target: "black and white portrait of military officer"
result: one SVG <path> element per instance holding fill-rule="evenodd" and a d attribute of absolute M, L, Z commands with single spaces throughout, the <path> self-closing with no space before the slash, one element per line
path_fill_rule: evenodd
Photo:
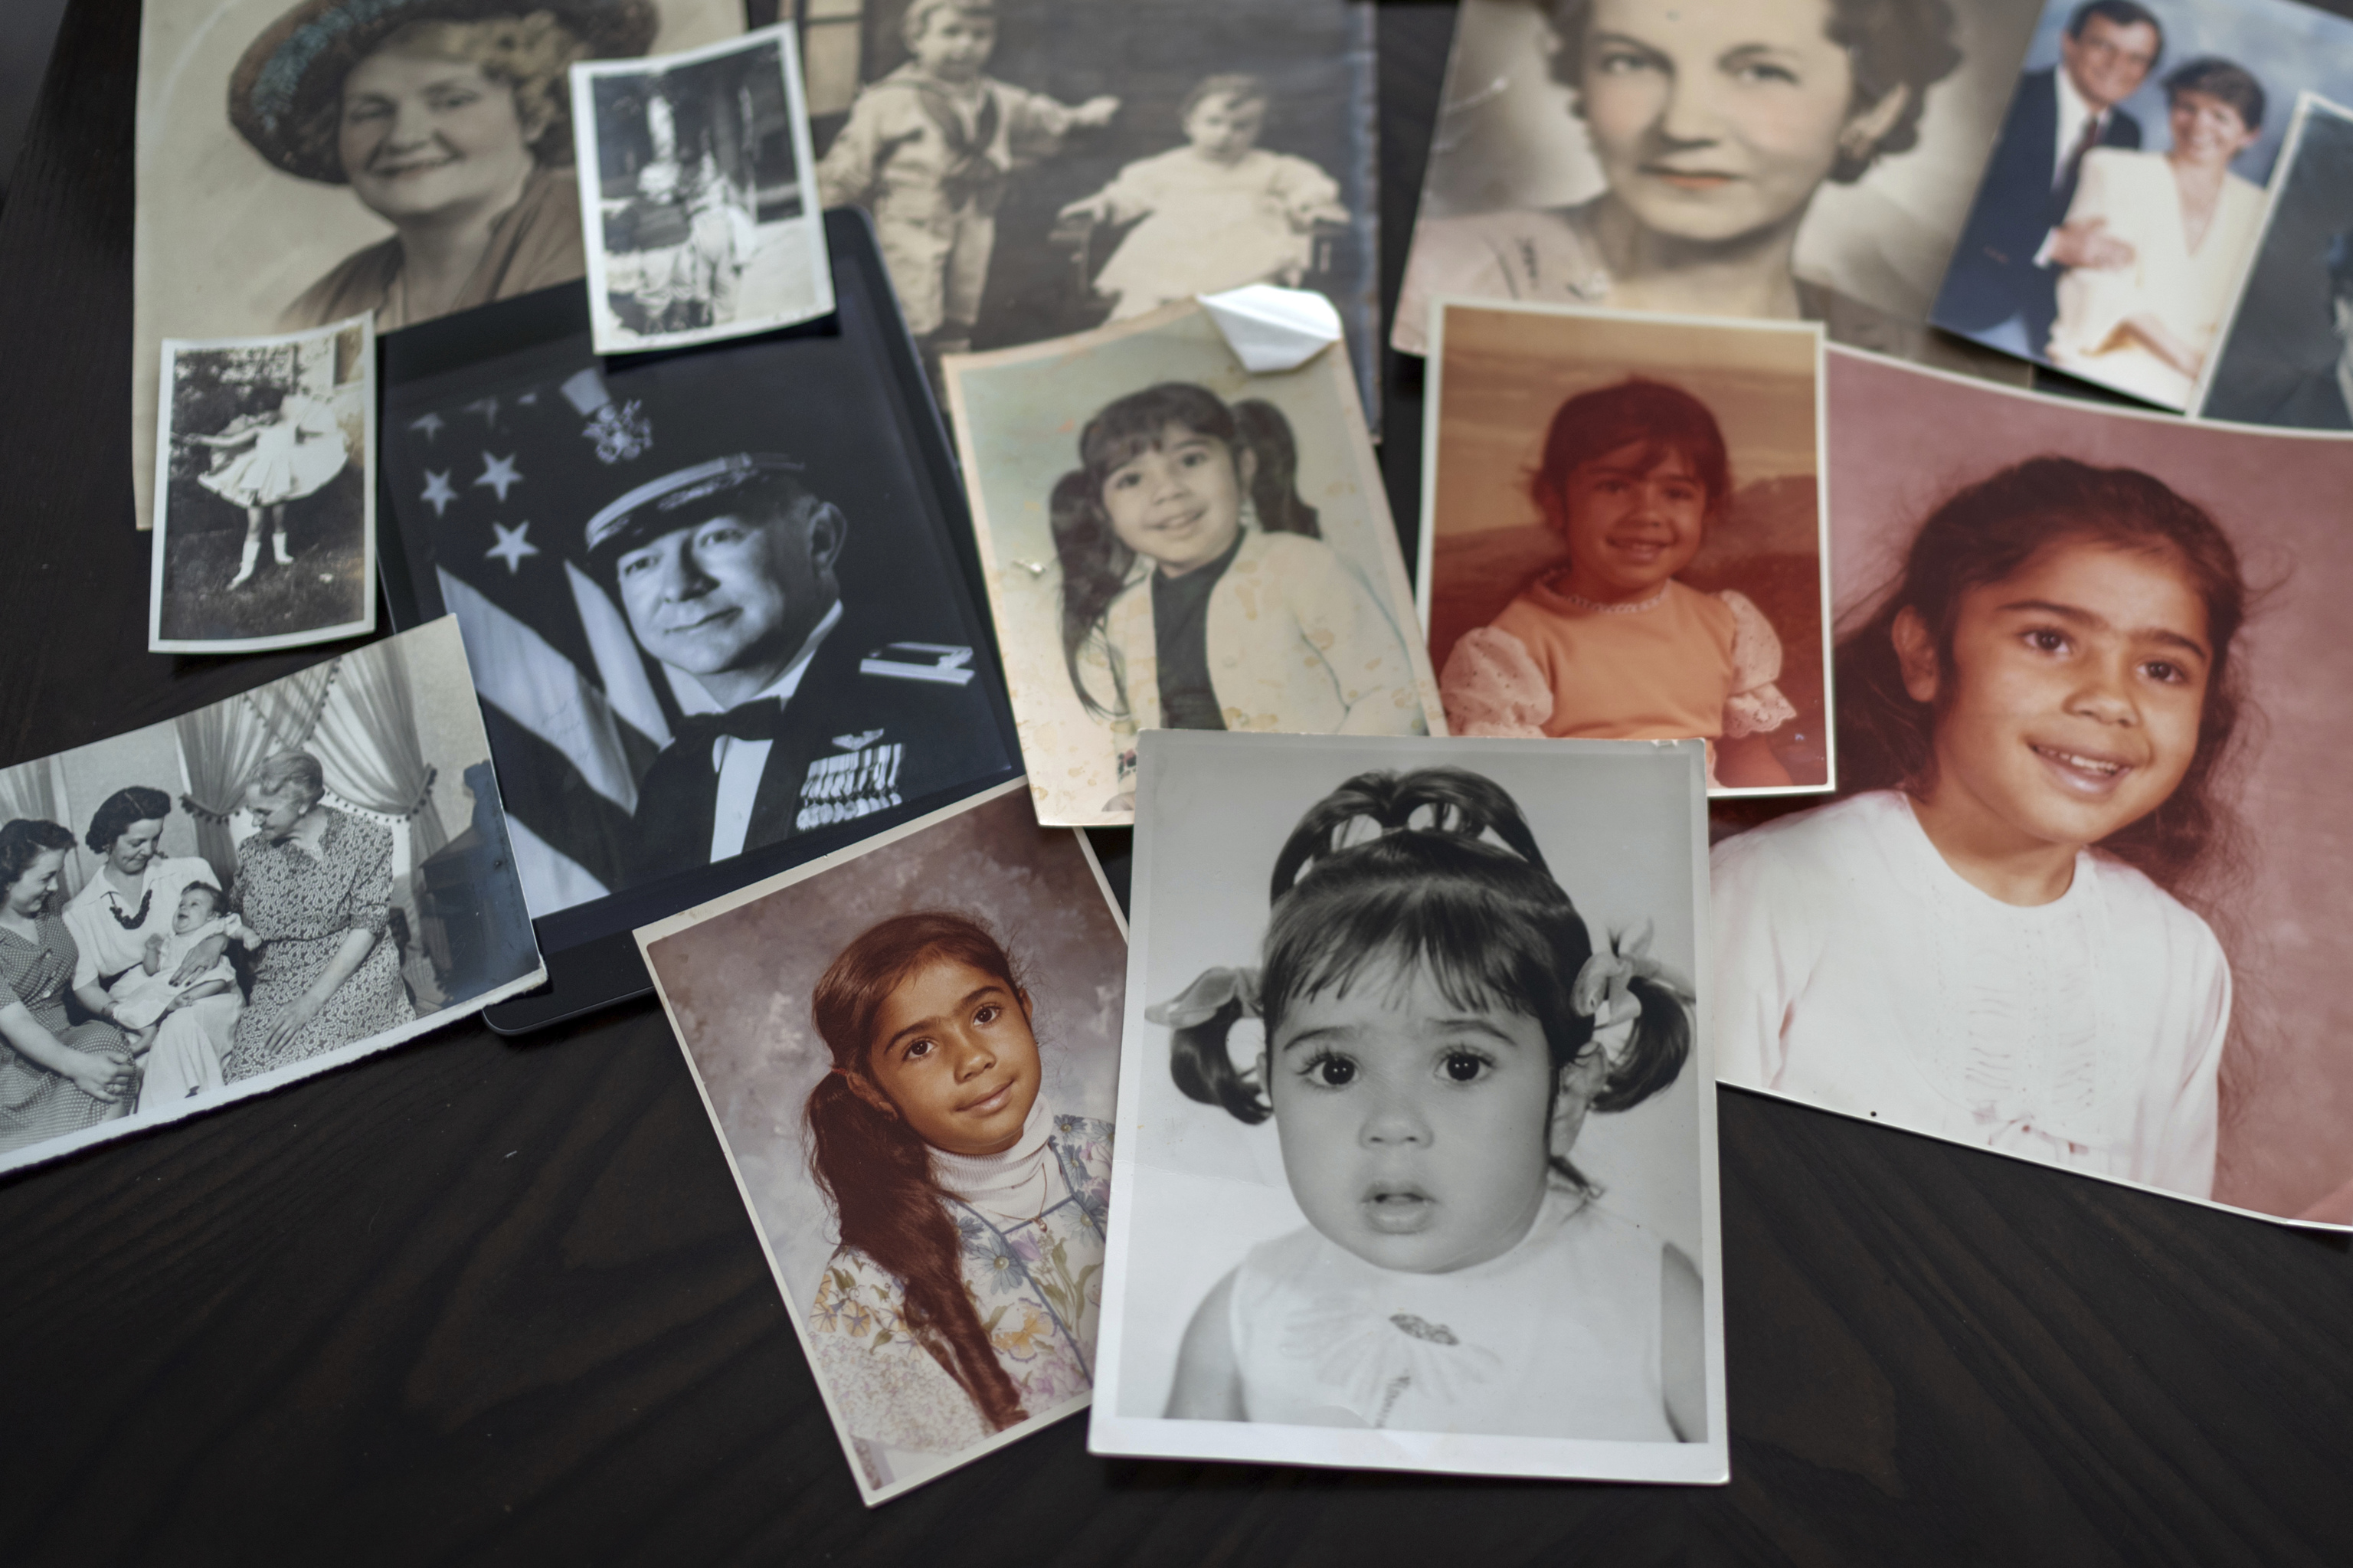
<path fill-rule="evenodd" d="M 695 463 L 636 487 L 594 514 L 584 531 L 589 567 L 617 598 L 638 645 L 673 673 L 672 690 L 687 712 L 638 787 L 632 882 L 721 860 L 823 826 L 895 808 L 1008 764 L 970 647 L 919 640 L 923 628 L 895 625 L 890 606 L 846 603 L 836 567 L 857 524 L 805 482 L 799 463 L 779 455 L 745 453 Z"/>

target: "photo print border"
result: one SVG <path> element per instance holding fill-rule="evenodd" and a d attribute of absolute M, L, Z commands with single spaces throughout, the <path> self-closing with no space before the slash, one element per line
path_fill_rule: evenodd
<path fill-rule="evenodd" d="M 372 633 L 376 624 L 377 374 L 373 317 L 364 314 L 306 331 L 264 336 L 198 341 L 165 338 L 162 346 L 151 558 L 148 648 L 152 652 L 235 653 L 279 650 Z M 306 564 L 288 557 L 286 508 L 334 487 L 350 465 L 345 416 L 355 414 L 359 429 L 358 559 L 353 588 L 361 613 L 350 619 L 280 632 L 213 638 L 165 635 L 166 600 L 184 598 L 189 587 L 173 584 L 172 469 L 180 436 L 174 412 L 182 359 L 226 351 L 290 349 L 299 361 L 302 349 L 324 343 L 332 369 L 343 334 L 356 332 L 359 344 L 355 376 L 330 383 L 326 403 L 290 385 L 285 398 L 304 397 L 311 406 L 295 421 L 282 418 L 256 429 L 237 418 L 227 429 L 235 444 L 223 447 L 216 431 L 203 444 L 221 448 L 213 471 L 196 480 L 228 506 L 245 505 L 249 514 L 240 568 L 232 584 L 207 585 L 212 592 L 268 592 Z M 322 446 L 330 424 L 342 448 L 332 471 L 303 455 Z M 261 561 L 265 514 L 274 521 L 268 562 Z M 335 546 L 332 537 L 304 541 L 314 550 Z M 190 530 L 184 522 L 178 535 L 185 548 Z M 252 439 L 236 441 L 238 428 L 252 431 Z M 182 561 L 180 570 L 193 572 L 195 562 Z M 332 406 L 348 401 L 357 407 L 343 410 Z M 259 565 L 262 581 L 252 582 Z"/>
<path fill-rule="evenodd" d="M 1446 419 L 1446 321 L 1450 312 L 1482 313 L 1583 324 L 1617 344 L 1649 338 L 1661 359 L 1677 359 L 1676 340 L 1702 346 L 1742 336 L 1810 338 L 1812 348 L 1812 477 L 1816 579 L 1813 607 L 1818 629 L 1813 663 L 1820 675 L 1819 737 L 1823 774 L 1820 781 L 1750 788 L 1714 786 L 1713 798 L 1764 798 L 1825 794 L 1836 789 L 1836 695 L 1832 665 L 1831 472 L 1825 363 L 1827 334 L 1820 323 L 1627 313 L 1456 295 L 1440 295 L 1430 301 L 1421 456 L 1421 516 L 1415 576 L 1416 607 L 1426 642 L 1432 634 L 1440 493 Z M 1652 376 L 1637 350 L 1614 348 L 1592 360 L 1563 361 L 1562 382 L 1569 383 L 1596 363 L 1621 366 L 1624 376 Z M 1549 410 L 1531 425 L 1534 458 L 1541 459 L 1543 437 L 1553 415 Z M 1735 463 L 1735 497 L 1746 485 Z M 1672 382 L 1676 371 L 1662 368 L 1657 377 Z M 1697 566 L 1706 570 L 1704 539 Z M 1731 373 L 1709 369 L 1705 374 L 1720 378 Z"/>
<path fill-rule="evenodd" d="M 598 354 L 614 355 L 675 349 L 767 332 L 828 315 L 835 310 L 831 269 L 818 194 L 796 23 L 788 21 L 691 50 L 658 57 L 575 62 L 570 69 L 570 90 L 593 341 Z M 734 260 L 744 239 L 734 225 L 742 207 L 729 202 L 691 218 L 684 239 L 629 254 L 662 257 L 670 267 L 734 270 L 736 289 L 772 246 L 780 267 L 793 249 L 806 270 L 804 283 L 772 310 L 694 327 L 642 333 L 627 326 L 614 312 L 611 232 L 604 209 L 599 114 L 595 104 L 599 85 L 628 78 L 651 79 L 772 48 L 777 53 L 795 176 L 792 183 L 797 214 L 779 220 L 767 248 L 754 243 L 744 262 Z M 756 236 L 760 193 L 754 189 L 745 228 Z M 721 241 L 705 239 L 714 232 L 723 238 L 723 254 L 707 253 Z M 713 158 L 713 182 L 729 183 Z"/>
<path fill-rule="evenodd" d="M 851 1413 L 825 1371 L 807 1320 L 811 1281 L 788 1278 L 787 1245 L 774 1238 L 791 1217 L 765 1207 L 758 1191 L 782 1163 L 806 1189 L 797 1195 L 821 1219 L 824 1235 L 835 1234 L 833 1213 L 805 1166 L 803 1125 L 776 1107 L 759 1114 L 779 1116 L 766 1141 L 784 1150 L 739 1147 L 698 1054 L 672 982 L 665 983 L 662 947 L 718 919 L 829 876 L 902 871 L 902 858 L 955 824 L 1028 799 L 1028 781 L 1018 778 L 875 836 L 638 929 L 634 938 L 728 1167 L 860 1497 L 871 1509 L 1082 1411 L 1093 1399 L 1087 1392 L 977 1440 L 915 1473 L 877 1479 L 851 1424 Z M 1124 976 L 1127 923 L 1085 832 L 1043 826 L 1025 809 L 1019 818 L 1045 841 L 1072 840 L 1123 951 L 1112 970 Z M 911 887 L 909 909 L 969 907 L 969 902 L 953 896 L 926 898 Z M 1107 1075 L 1118 1070 L 1118 1019 L 1113 1017 L 1102 1050 Z M 795 1015 L 806 1021 L 809 998 L 797 994 L 789 999 Z M 1022 962 L 1021 931 L 1000 930 Z M 1109 1121 L 1114 1107 L 1106 1092 L 1098 1119 Z M 770 1017 L 786 999 L 781 993 L 769 999 Z M 994 923 L 1002 916 L 985 907 L 978 912 Z M 739 1082 L 736 1090 L 757 1094 Z"/>

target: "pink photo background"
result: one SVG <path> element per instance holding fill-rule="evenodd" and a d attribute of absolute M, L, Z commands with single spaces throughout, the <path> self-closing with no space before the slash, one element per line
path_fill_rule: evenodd
<path fill-rule="evenodd" d="M 808 1002 L 818 979 L 850 940 L 883 919 L 917 909 L 947 908 L 980 916 L 997 931 L 1027 975 L 1044 1071 L 1039 1098 L 1053 1111 L 1112 1119 L 1127 956 L 1124 939 L 1073 832 L 1038 827 L 1027 790 L 1018 790 L 649 945 L 649 956 L 788 1290 L 792 1310 L 802 1310 L 838 1238 L 826 1201 L 807 1173 L 801 1115 L 808 1095 L 832 1058 L 812 1024 Z"/>
<path fill-rule="evenodd" d="M 2353 439 L 2284 435 L 2100 411 L 2083 404 L 1989 388 L 1832 349 L 1828 361 L 1833 608 L 1842 626 L 1890 581 L 1920 520 L 1953 490 L 2019 461 L 2046 453 L 2146 471 L 2208 510 L 2232 539 L 2258 602 L 2238 646 L 2255 727 L 2235 779 L 2236 804 L 2250 830 L 2251 874 L 2219 921 L 2232 967 L 2237 1007 L 2226 1065 L 2217 1202 L 2295 1215 L 2353 1178 L 2353 820 L 2344 804 L 2353 770 L 2353 729 L 2345 719 L 2353 693 L 2353 538 L 2346 502 L 2353 493 Z"/>

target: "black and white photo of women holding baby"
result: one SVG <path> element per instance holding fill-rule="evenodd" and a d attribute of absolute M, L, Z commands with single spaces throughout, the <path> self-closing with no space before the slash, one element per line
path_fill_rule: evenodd
<path fill-rule="evenodd" d="M 186 1115 L 343 1063 L 536 983 L 541 974 L 455 622 L 445 619 L 173 720 L 0 771 L 0 1170 L 31 1162 L 117 1132 Z"/>

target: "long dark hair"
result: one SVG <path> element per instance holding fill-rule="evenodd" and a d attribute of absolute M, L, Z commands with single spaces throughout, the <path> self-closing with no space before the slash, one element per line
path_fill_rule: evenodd
<path fill-rule="evenodd" d="M 2006 580 L 2055 545 L 2085 542 L 2176 560 L 2206 609 L 2212 661 L 2195 751 L 2179 786 L 2158 809 L 2100 842 L 2100 848 L 2138 869 L 2178 898 L 2234 866 L 2241 828 L 2216 785 L 2238 737 L 2247 699 L 2232 645 L 2250 609 L 2250 593 L 2232 544 L 2207 513 L 2148 473 L 2046 455 L 2013 465 L 1950 494 L 1921 524 L 1898 578 L 1881 594 L 1872 612 L 1837 642 L 1838 741 L 1841 791 L 1894 788 L 1924 795 L 1936 782 L 1935 729 L 1954 692 L 1952 680 L 1942 679 L 1935 704 L 1917 702 L 1906 689 L 1893 635 L 1896 618 L 1909 608 L 1930 631 L 1940 672 L 1950 672 L 1961 599 L 1971 589 Z"/>
<path fill-rule="evenodd" d="M 961 1239 L 933 1170 L 929 1146 L 893 1110 L 870 1069 L 874 1022 L 885 1001 L 911 976 L 934 959 L 959 961 L 992 976 L 1018 993 L 1021 989 L 1011 956 L 983 923 L 954 911 L 923 911 L 888 918 L 854 939 L 828 966 L 812 995 L 812 1020 L 832 1054 L 832 1067 L 811 1092 L 805 1110 L 811 1172 L 834 1206 L 842 1245 L 859 1249 L 903 1285 L 905 1322 L 924 1348 L 965 1391 L 994 1431 L 1027 1418 L 1018 1390 L 999 1363 L 965 1287 L 960 1263 Z M 871 1098 L 851 1085 L 861 1079 Z"/>
<path fill-rule="evenodd" d="M 1249 494 L 1262 529 L 1320 537 L 1316 511 L 1297 493 L 1297 448 L 1289 422 L 1280 409 L 1263 400 L 1245 399 L 1230 406 L 1209 390 L 1193 383 L 1169 382 L 1156 385 L 1108 404 L 1085 425 L 1079 441 L 1080 468 L 1063 474 L 1050 493 L 1050 521 L 1061 571 L 1062 641 L 1067 669 L 1082 705 L 1095 716 L 1106 712 L 1080 673 L 1080 653 L 1099 630 L 1111 602 L 1125 585 L 1136 556 L 1116 535 L 1101 498 L 1111 472 L 1159 444 L 1170 424 L 1224 442 L 1239 471 L 1241 451 L 1253 453 L 1256 466 Z"/>
<path fill-rule="evenodd" d="M 1469 1011 L 1507 1012 L 1535 1019 L 1546 1039 L 1556 1099 L 1562 1073 L 1592 1049 L 1593 1018 L 1575 1006 L 1574 987 L 1594 948 L 1586 923 L 1551 873 L 1516 802 L 1495 782 L 1460 768 L 1433 768 L 1406 773 L 1367 772 L 1349 779 L 1307 811 L 1277 856 L 1257 1003 L 1270 1044 L 1294 999 L 1346 990 L 1377 959 L 1428 972 L 1451 1004 Z M 1690 1051 L 1694 1022 L 1680 996 L 1660 980 L 1636 977 L 1629 988 L 1641 1007 L 1628 1050 L 1589 1104 L 1596 1113 L 1627 1109 L 1672 1084 Z M 1181 1092 L 1255 1125 L 1272 1114 L 1264 1085 L 1235 1069 L 1226 1038 L 1244 1010 L 1238 1000 L 1172 1036 L 1171 1073 Z M 1594 1190 L 1564 1152 L 1547 1150 L 1550 1167 L 1582 1192 Z M 1353 844 L 1346 841 L 1368 821 L 1379 835 Z"/>

